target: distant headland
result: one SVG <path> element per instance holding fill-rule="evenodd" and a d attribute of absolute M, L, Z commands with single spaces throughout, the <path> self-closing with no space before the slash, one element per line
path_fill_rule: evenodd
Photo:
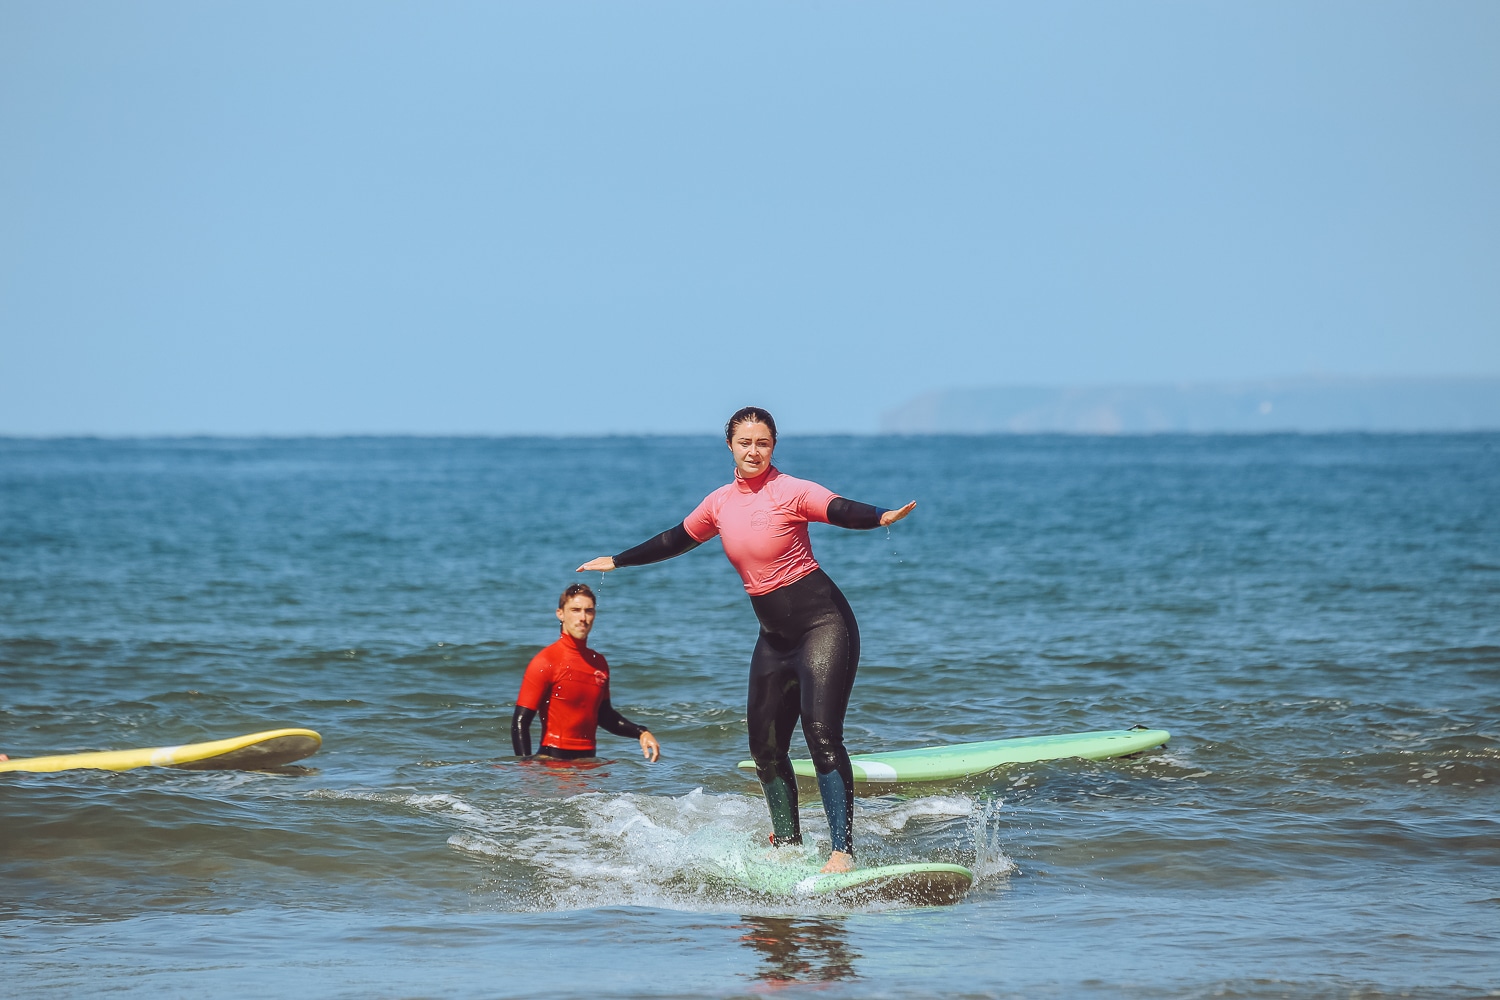
<path fill-rule="evenodd" d="M 1066 387 L 1006 386 L 949 389 L 924 394 L 881 414 L 881 431 L 910 434 L 1054 433 L 1099 434 L 1307 432 L 1371 431 L 1410 432 L 1500 430 L 1500 376 L 1407 378 L 1305 377 L 1254 381 Z"/>

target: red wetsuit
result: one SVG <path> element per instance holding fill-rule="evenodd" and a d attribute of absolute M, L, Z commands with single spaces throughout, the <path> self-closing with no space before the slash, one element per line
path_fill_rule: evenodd
<path fill-rule="evenodd" d="M 516 702 L 518 709 L 524 711 L 524 734 L 529 744 L 530 712 L 540 713 L 543 729 L 540 744 L 543 752 L 549 749 L 592 754 L 596 747 L 596 730 L 601 723 L 614 734 L 638 737 L 644 730 L 630 722 L 612 708 L 609 696 L 609 668 L 603 655 L 579 643 L 564 632 L 557 641 L 538 652 L 528 664 Z"/>

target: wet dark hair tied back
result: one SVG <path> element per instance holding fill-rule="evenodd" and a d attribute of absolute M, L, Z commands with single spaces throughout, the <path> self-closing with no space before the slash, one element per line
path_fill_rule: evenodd
<path fill-rule="evenodd" d="M 597 600 L 594 593 L 588 585 L 580 583 L 574 583 L 565 588 L 559 599 L 558 606 L 559 610 L 563 609 L 571 598 L 577 596 L 584 596 L 597 606 Z"/>
<path fill-rule="evenodd" d="M 764 423 L 770 431 L 773 443 L 777 440 L 777 432 L 774 420 L 770 414 L 762 408 L 746 406 L 740 409 L 734 413 L 726 424 L 725 429 L 726 441 L 731 441 L 736 427 L 742 423 Z"/>

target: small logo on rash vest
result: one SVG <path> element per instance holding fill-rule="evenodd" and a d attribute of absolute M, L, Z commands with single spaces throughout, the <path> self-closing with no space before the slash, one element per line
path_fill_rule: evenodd
<path fill-rule="evenodd" d="M 769 525 L 770 521 L 770 517 L 768 513 L 764 511 L 755 511 L 751 514 L 750 521 L 751 527 L 756 530 L 765 530 Z"/>

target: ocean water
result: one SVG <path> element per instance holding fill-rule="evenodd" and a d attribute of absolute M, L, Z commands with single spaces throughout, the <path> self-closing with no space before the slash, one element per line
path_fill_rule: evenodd
<path fill-rule="evenodd" d="M 716 541 L 667 564 L 586 577 L 601 593 L 594 643 L 612 662 L 615 705 L 661 738 L 663 761 L 647 765 L 630 742 L 601 733 L 601 761 L 560 767 L 511 758 L 507 723 L 524 663 L 557 633 L 552 610 L 575 565 L 672 525 L 731 471 L 714 439 L 0 440 L 0 750 L 15 756 L 181 743 L 291 725 L 320 730 L 324 749 L 282 773 L 81 772 L 0 775 L 0 992 L 19 996 L 686 997 L 816 993 L 819 997 L 1471 997 L 1500 991 L 1500 434 L 1442 436 L 786 438 L 776 464 L 858 500 L 919 509 L 889 532 L 813 528 L 815 551 L 859 615 L 864 651 L 847 726 L 852 751 L 1140 725 L 1170 729 L 1169 745 L 1126 760 L 1017 765 L 963 781 L 860 797 L 855 826 L 861 861 L 957 860 L 980 874 L 972 894 L 951 908 L 847 906 L 756 896 L 722 873 L 769 861 L 759 788 L 734 766 L 745 754 L 743 691 L 756 622 Z M 810 786 L 802 810 L 815 849 L 827 850 L 827 829 Z"/>

